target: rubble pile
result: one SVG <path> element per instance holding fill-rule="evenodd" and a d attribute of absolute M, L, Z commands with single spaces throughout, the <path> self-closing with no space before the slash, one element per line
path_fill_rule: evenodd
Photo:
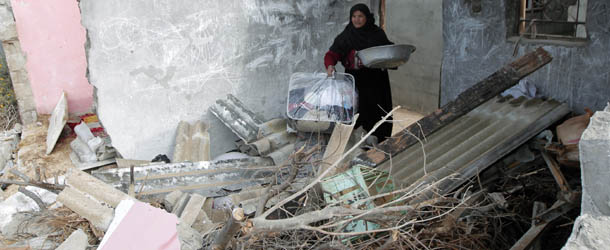
<path fill-rule="evenodd" d="M 51 118 L 49 147 L 38 150 L 50 153 L 49 157 L 71 150 L 74 166 L 47 176 L 41 161 L 37 166 L 15 159 L 16 137 L 7 137 L 12 149 L 2 151 L 6 163 L 0 179 L 4 192 L 0 206 L 0 247 L 29 247 L 33 249 L 250 249 L 433 249 L 526 249 L 544 244 L 545 248 L 559 248 L 564 245 L 580 212 L 581 184 L 579 161 L 565 155 L 576 147 L 584 129 L 565 130 L 574 120 L 565 121 L 569 111 L 561 102 L 531 97 L 497 96 L 502 92 L 550 61 L 550 56 L 541 48 L 506 66 L 466 91 L 455 100 L 379 144 L 367 140 L 371 133 L 354 127 L 356 114 L 350 124 L 337 123 L 321 132 L 287 132 L 287 120 L 282 118 L 265 121 L 233 95 L 218 100 L 209 110 L 241 139 L 235 143 L 235 151 L 210 159 L 210 136 L 206 121 L 181 122 L 176 133 L 176 145 L 172 157 L 158 155 L 163 161 L 147 161 L 124 159 L 113 148 L 109 138 L 92 133 L 91 121 L 67 121 L 65 109 Z M 604 218 L 588 217 L 576 221 L 580 225 L 599 227 Z M 573 235 L 570 245 L 589 245 L 587 237 Z M 393 115 L 391 110 L 377 126 Z"/>

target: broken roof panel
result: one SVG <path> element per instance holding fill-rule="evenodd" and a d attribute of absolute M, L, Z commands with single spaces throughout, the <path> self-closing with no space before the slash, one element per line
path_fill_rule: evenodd
<path fill-rule="evenodd" d="M 381 169 L 390 172 L 396 184 L 405 187 L 415 187 L 421 184 L 429 184 L 454 174 L 450 179 L 445 179 L 439 186 L 441 192 L 447 192 L 457 187 L 473 176 L 516 148 L 565 115 L 570 111 L 567 105 L 552 100 L 530 99 L 521 98 L 517 99 L 497 97 L 488 101 L 446 126 L 427 137 L 421 144 L 414 144 L 398 155 L 380 165 Z"/>
<path fill-rule="evenodd" d="M 237 159 L 218 161 L 185 162 L 179 163 L 155 163 L 134 167 L 133 176 L 135 188 L 139 195 L 154 195 L 167 193 L 176 190 L 198 193 L 204 196 L 219 196 L 228 194 L 227 190 L 237 190 L 257 184 L 267 183 L 269 178 L 273 177 L 278 168 L 269 159 L 252 157 L 254 158 Z M 130 168 L 121 168 L 92 172 L 94 176 L 125 192 L 128 192 L 131 176 Z"/>

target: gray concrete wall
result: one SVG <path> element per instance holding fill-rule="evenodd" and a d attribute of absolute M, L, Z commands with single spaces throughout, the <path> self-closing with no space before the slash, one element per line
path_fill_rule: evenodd
<path fill-rule="evenodd" d="M 210 124 L 211 150 L 212 157 L 231 149 L 236 138 L 230 131 L 208 112 L 208 107 L 228 93 L 234 94 L 254 111 L 258 111 L 267 119 L 284 116 L 289 76 L 294 72 L 324 71 L 323 56 L 338 33 L 342 31 L 348 20 L 349 8 L 358 1 L 297 0 L 293 1 L 259 0 L 200 1 L 192 0 L 129 0 L 80 0 L 83 27 L 87 29 L 89 39 L 88 56 L 90 82 L 96 87 L 97 110 L 100 120 L 113 140 L 113 144 L 125 158 L 150 159 L 161 153 L 169 155 L 173 148 L 176 129 L 180 120 L 192 121 L 202 119 Z"/>
<path fill-rule="evenodd" d="M 397 70 L 389 70 L 392 89 L 393 104 L 402 106 L 408 109 L 422 113 L 428 113 L 438 108 L 440 93 L 440 73 L 443 53 L 442 24 L 443 13 L 442 8 L 442 0 L 404 0 L 400 1 L 386 1 L 386 30 L 390 40 L 398 44 L 410 44 L 416 46 L 416 51 L 412 56 L 407 64 L 402 66 Z"/>
<path fill-rule="evenodd" d="M 473 14 L 469 1 L 444 0 L 443 5 L 443 34 L 444 44 L 441 91 L 441 106 L 452 100 L 460 93 L 497 70 L 507 63 L 515 59 L 512 55 L 515 44 L 507 41 L 505 6 L 508 0 L 482 0 L 482 12 Z M 541 46 L 555 58 L 551 63 L 526 78 L 537 87 L 540 94 L 565 102 L 576 112 L 582 113 L 585 106 L 595 110 L 603 109 L 610 96 L 610 18 L 610 0 L 588 0 L 586 25 L 590 40 L 581 47 L 534 44 L 519 44 L 519 56 Z"/>

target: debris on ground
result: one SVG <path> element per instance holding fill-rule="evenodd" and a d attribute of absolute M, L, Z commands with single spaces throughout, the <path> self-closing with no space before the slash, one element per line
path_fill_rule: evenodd
<path fill-rule="evenodd" d="M 509 64 L 464 92 L 455 100 L 384 141 L 378 142 L 369 138 L 376 128 L 393 114 L 393 109 L 370 132 L 354 127 L 357 114 L 345 124 L 337 123 L 321 132 L 291 130 L 285 118 L 265 120 L 231 94 L 217 101 L 209 110 L 239 138 L 233 151 L 211 159 L 207 121 L 177 123 L 176 145 L 171 158 L 161 154 L 152 161 L 124 159 L 113 149 L 110 138 L 96 132 L 100 126 L 89 116 L 69 120 L 67 126 L 61 125 L 60 134 L 52 152 L 46 156 L 46 146 L 36 146 L 36 137 L 44 137 L 48 126 L 44 123 L 5 133 L 7 149 L 0 150 L 5 166 L 0 179 L 4 196 L 0 202 L 0 247 L 29 247 L 35 249 L 228 249 L 431 249 L 526 249 L 543 245 L 545 249 L 559 249 L 568 241 L 566 249 L 574 249 L 601 244 L 606 239 L 590 231 L 607 232 L 607 218 L 593 212 L 608 199 L 580 191 L 595 189 L 581 182 L 579 163 L 592 164 L 589 169 L 601 169 L 589 160 L 597 153 L 581 153 L 578 161 L 566 156 L 568 146 L 581 151 L 597 147 L 610 147 L 597 140 L 601 132 L 588 132 L 587 127 L 601 131 L 610 127 L 603 119 L 605 112 L 594 115 L 589 125 L 584 117 L 566 119 L 570 112 L 565 104 L 538 96 L 525 81 L 511 95 L 499 96 L 504 91 L 552 60 L 546 51 L 539 49 Z M 580 215 L 581 197 L 585 208 L 593 213 Z M 585 180 L 593 178 L 596 173 L 583 171 Z M 19 132 L 22 140 L 16 148 Z"/>

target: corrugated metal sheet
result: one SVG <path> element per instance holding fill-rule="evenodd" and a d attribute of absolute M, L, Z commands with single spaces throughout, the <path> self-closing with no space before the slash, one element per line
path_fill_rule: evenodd
<path fill-rule="evenodd" d="M 274 178 L 278 168 L 270 159 L 260 158 L 246 158 L 230 160 L 174 163 L 155 163 L 134 167 L 134 175 L 135 191 L 141 195 L 155 195 L 168 193 L 175 190 L 198 193 L 204 196 L 221 196 L 226 195 L 233 191 L 269 182 L 270 178 Z M 93 172 L 92 175 L 120 190 L 128 192 L 131 177 L 130 168 L 121 168 Z"/>
<path fill-rule="evenodd" d="M 570 109 L 565 105 L 553 100 L 544 101 L 540 99 L 527 100 L 523 98 L 518 99 L 497 97 L 486 102 L 450 124 L 429 136 L 423 141 L 423 145 L 419 143 L 412 146 L 379 166 L 381 169 L 389 171 L 393 177 L 396 184 L 405 187 L 415 187 L 421 184 L 428 184 L 452 175 L 451 179 L 444 180 L 439 187 L 441 192 L 447 192 L 459 186 L 477 173 L 495 162 L 568 113 Z"/>
<path fill-rule="evenodd" d="M 257 155 L 271 157 L 276 164 L 280 164 L 285 161 L 294 150 L 294 144 L 296 140 L 296 135 L 286 132 L 287 124 L 285 119 L 273 119 L 264 123 L 254 111 L 250 110 L 240 101 L 234 96 L 229 94 L 226 100 L 217 100 L 215 105 L 210 107 L 210 111 L 238 136 L 246 144 L 242 145 L 237 145 L 243 153 L 247 153 L 252 149 L 257 152 Z"/>

